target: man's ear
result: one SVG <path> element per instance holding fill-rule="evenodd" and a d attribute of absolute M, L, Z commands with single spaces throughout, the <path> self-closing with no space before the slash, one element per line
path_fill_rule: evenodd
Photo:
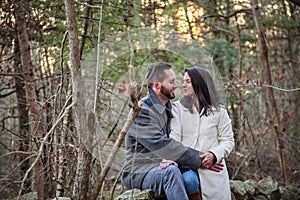
<path fill-rule="evenodd" d="M 155 90 L 156 89 L 160 89 L 161 85 L 160 87 L 160 82 L 155 80 L 153 85 L 154 85 Z"/>

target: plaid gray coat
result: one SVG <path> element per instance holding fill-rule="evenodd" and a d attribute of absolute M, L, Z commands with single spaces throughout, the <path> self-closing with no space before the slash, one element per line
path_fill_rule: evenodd
<path fill-rule="evenodd" d="M 162 159 L 171 160 L 175 161 L 179 165 L 185 165 L 195 170 L 201 167 L 201 159 L 199 156 L 201 152 L 184 146 L 180 143 L 169 137 L 170 131 L 170 121 L 172 117 L 171 108 L 171 103 L 170 101 L 164 106 L 151 88 L 150 88 L 147 96 L 141 100 L 142 106 L 141 110 L 137 117 L 131 125 L 125 137 L 125 146 L 126 154 L 125 163 L 122 172 L 122 181 L 126 188 L 129 189 L 136 188 L 141 189 L 143 179 L 147 172 L 153 168 L 158 166 Z"/>

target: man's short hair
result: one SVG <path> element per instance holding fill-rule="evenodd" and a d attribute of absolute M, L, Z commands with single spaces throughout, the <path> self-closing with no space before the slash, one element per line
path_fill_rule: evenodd
<path fill-rule="evenodd" d="M 157 80 L 157 81 L 162 82 L 163 81 L 165 77 L 165 73 L 164 70 L 169 69 L 173 68 L 172 67 L 169 63 L 163 62 L 157 62 L 150 64 L 147 71 L 146 76 L 147 85 L 150 87 L 152 87 L 154 81 Z"/>

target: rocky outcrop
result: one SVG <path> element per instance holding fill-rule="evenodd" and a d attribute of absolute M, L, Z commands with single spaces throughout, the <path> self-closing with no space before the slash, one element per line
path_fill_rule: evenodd
<path fill-rule="evenodd" d="M 230 181 L 230 185 L 232 194 L 232 200 L 300 200 L 300 192 L 298 188 L 292 186 L 288 186 L 284 187 L 283 186 L 279 186 L 277 182 L 275 181 L 270 177 L 267 177 L 257 182 L 253 180 L 248 180 L 244 182 L 238 181 Z"/>
<path fill-rule="evenodd" d="M 25 194 L 19 197 L 21 198 L 18 199 L 23 200 L 38 200 L 37 193 L 38 192 L 31 192 L 26 194 Z M 51 199 L 53 200 L 71 200 L 71 198 L 67 197 L 57 197 L 55 198 Z M 13 199 L 9 199 L 12 200 L 16 200 L 19 198 L 15 198 Z"/>
<path fill-rule="evenodd" d="M 155 200 L 154 196 L 154 192 L 151 190 L 143 190 L 143 191 L 136 189 L 132 189 L 134 190 L 129 190 L 125 191 L 125 192 L 114 199 L 115 200 Z"/>
<path fill-rule="evenodd" d="M 232 196 L 232 200 L 300 200 L 300 191 L 298 188 L 291 186 L 279 186 L 277 182 L 270 177 L 266 177 L 258 182 L 253 180 L 248 180 L 244 182 L 236 180 L 230 180 L 230 184 Z M 128 190 L 119 196 L 114 199 L 116 200 L 154 200 L 154 195 L 153 191 L 149 190 L 142 191 L 134 189 L 136 190 Z"/>
<path fill-rule="evenodd" d="M 300 189 L 296 187 L 288 185 L 289 186 L 279 186 L 277 182 L 270 177 L 267 177 L 257 182 L 253 180 L 248 180 L 243 182 L 236 180 L 231 180 L 230 184 L 232 196 L 232 200 L 300 200 Z M 150 190 L 142 190 L 144 191 L 136 189 L 132 190 L 128 190 L 123 193 L 113 200 L 155 200 L 154 196 L 154 192 Z M 20 196 L 20 200 L 37 200 L 37 194 L 34 192 Z M 53 198 L 53 200 L 70 200 L 70 198 L 64 197 L 57 198 Z"/>

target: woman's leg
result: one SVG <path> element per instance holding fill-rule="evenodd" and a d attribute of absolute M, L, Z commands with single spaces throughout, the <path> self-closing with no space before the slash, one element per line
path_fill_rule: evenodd
<path fill-rule="evenodd" d="M 188 195 L 189 194 L 195 193 L 195 192 L 199 191 L 200 187 L 200 185 L 198 173 L 197 171 L 190 169 L 189 170 L 182 173 L 183 178 Z"/>
<path fill-rule="evenodd" d="M 190 169 L 189 170 L 182 173 L 183 178 L 186 190 L 188 194 L 189 200 L 201 200 L 200 186 L 200 182 L 198 174 L 198 172 L 194 170 Z"/>

